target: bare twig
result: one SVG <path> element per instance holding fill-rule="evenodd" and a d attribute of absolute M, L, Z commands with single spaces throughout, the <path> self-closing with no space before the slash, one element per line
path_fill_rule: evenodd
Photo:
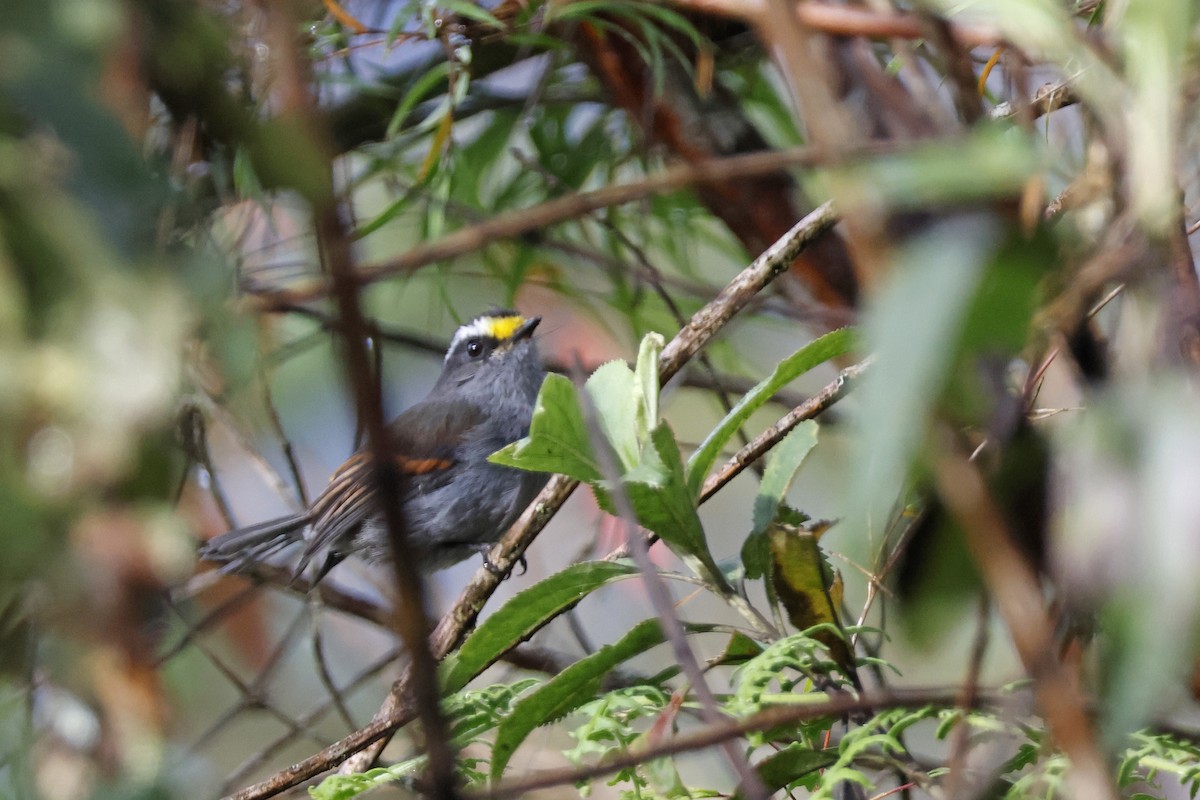
<path fill-rule="evenodd" d="M 665 347 L 660 357 L 660 381 L 664 383 L 668 380 L 737 313 L 772 280 L 788 268 L 797 255 L 821 235 L 834 226 L 838 220 L 831 202 L 826 202 L 811 212 L 739 274 L 716 298 L 693 315 L 689 322 Z"/>
<path fill-rule="evenodd" d="M 846 395 L 851 386 L 869 366 L 869 359 L 841 370 L 836 379 L 816 394 L 795 408 L 735 454 L 728 462 L 706 479 L 700 494 L 701 502 L 705 501 L 742 471 L 749 464 L 760 458 L 802 421 L 816 417 Z"/>
<path fill-rule="evenodd" d="M 962 717 L 954 731 L 951 740 L 945 796 L 951 798 L 971 795 L 967 790 L 970 785 L 965 770 L 971 742 L 970 735 L 971 726 L 966 718 L 967 713 L 974 707 L 976 696 L 979 690 L 979 678 L 990 637 L 989 628 L 992 603 L 985 592 L 979 599 L 975 636 L 972 645 L 960 703 Z"/>
<path fill-rule="evenodd" d="M 260 377 L 263 401 L 272 428 L 279 440 L 281 448 L 294 484 L 297 498 L 301 506 L 306 507 L 310 504 L 307 491 L 291 439 L 287 436 L 273 398 L 269 377 L 265 369 Z"/>
<path fill-rule="evenodd" d="M 318 678 L 332 701 L 335 709 L 346 726 L 347 730 L 353 730 L 357 727 L 340 691 L 336 686 L 330 672 L 325 654 L 320 615 L 321 605 L 317 594 L 309 595 L 308 602 L 310 613 L 311 645 L 314 662 L 316 666 Z"/>
<path fill-rule="evenodd" d="M 611 186 L 554 199 L 533 207 L 499 214 L 481 222 L 458 230 L 436 241 L 412 247 L 399 257 L 373 265 L 360 267 L 353 279 L 362 285 L 478 250 L 497 241 L 511 238 L 560 222 L 583 216 L 603 207 L 623 204 L 654 194 L 673 191 L 697 183 L 776 172 L 788 167 L 816 163 L 817 156 L 807 147 L 749 154 L 671 167 L 658 174 L 634 183 Z M 319 281 L 309 287 L 263 292 L 259 295 L 264 308 L 293 305 L 328 295 L 333 287 L 328 281 Z M 885 152 L 892 148 L 873 146 L 863 149 L 862 153 Z"/>
<path fill-rule="evenodd" d="M 1096 745 L 1084 698 L 1079 688 L 1055 658 L 1052 643 L 1052 625 L 1044 607 L 1041 588 L 1036 575 L 1013 543 L 1005 521 L 992 499 L 977 465 L 960 452 L 953 433 L 943 427 L 940 432 L 944 445 L 935 467 L 936 487 L 947 508 L 962 527 L 969 548 L 1013 640 L 1018 656 L 1035 683 L 1037 700 L 1051 732 L 1071 762 L 1072 769 L 1067 778 L 1073 796 L 1103 799 L 1116 797 L 1107 766 Z"/>

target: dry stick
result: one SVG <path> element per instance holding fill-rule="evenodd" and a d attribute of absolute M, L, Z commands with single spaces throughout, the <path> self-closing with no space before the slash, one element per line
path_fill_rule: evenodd
<path fill-rule="evenodd" d="M 971 727 L 965 715 L 972 709 L 978 691 L 982 664 L 990 639 L 989 625 L 991 612 L 991 598 L 984 592 L 979 599 L 977 615 L 977 628 L 970 653 L 966 678 L 962 690 L 962 698 L 959 704 L 962 716 L 951 737 L 945 794 L 947 798 L 976 795 L 974 791 L 965 791 L 970 784 L 965 773 L 967 758 L 971 745 Z"/>
<path fill-rule="evenodd" d="M 710 725 L 691 733 L 681 735 L 657 745 L 615 755 L 594 766 L 546 770 L 531 778 L 501 783 L 494 790 L 483 792 L 464 792 L 464 797 L 474 800 L 499 800 L 510 797 L 521 797 L 536 790 L 570 784 L 600 776 L 669 755 L 697 750 L 742 737 L 749 733 L 826 717 L 841 717 L 858 712 L 878 711 L 893 708 L 919 708 L 927 706 L 952 706 L 959 698 L 958 690 L 907 690 L 902 692 L 872 693 L 859 696 L 840 695 L 821 702 L 772 707 L 746 718 Z M 981 695 L 975 697 L 975 707 L 999 705 L 1002 699 L 999 695 Z"/>
<path fill-rule="evenodd" d="M 1052 624 L 1044 607 L 1042 591 L 1037 576 L 1014 545 L 1005 520 L 991 498 L 978 466 L 960 451 L 954 436 L 946 425 L 939 430 L 944 446 L 934 468 L 937 490 L 950 513 L 963 528 L 968 548 L 1008 629 L 1020 659 L 1034 682 L 1036 698 L 1051 734 L 1073 765 L 1066 780 L 1070 796 L 1114 800 L 1116 796 L 1105 761 L 1096 744 L 1087 713 L 1086 701 L 1079 688 L 1053 654 Z"/>
<path fill-rule="evenodd" d="M 312 653 L 318 677 L 322 685 L 347 729 L 351 731 L 357 727 L 340 691 L 336 686 L 330 671 L 326 655 L 320 617 L 321 604 L 318 595 L 314 593 L 308 599 L 310 618 L 311 642 Z"/>
<path fill-rule="evenodd" d="M 236 785 L 248 774 L 281 749 L 299 738 L 299 732 L 289 731 L 263 746 L 235 768 L 226 781 L 226 785 Z M 402 651 L 398 648 L 388 652 L 364 668 L 346 683 L 342 690 L 343 694 L 356 690 L 401 656 Z M 324 700 L 295 720 L 304 730 L 310 728 L 333 707 L 332 700 Z"/>
<path fill-rule="evenodd" d="M 698 183 L 767 174 L 792 166 L 814 164 L 818 159 L 810 148 L 792 148 L 778 151 L 761 152 L 674 166 L 644 180 L 561 197 L 527 208 L 499 214 L 477 224 L 460 229 L 436 241 L 417 245 L 396 258 L 373 265 L 360 267 L 353 279 L 363 285 L 479 250 L 500 240 L 509 239 L 561 222 L 580 217 L 602 208 L 624 204 L 655 194 L 673 191 Z M 324 297 L 330 293 L 332 286 L 328 281 L 320 281 L 305 288 L 264 292 L 259 296 L 267 307 L 289 306 Z M 892 152 L 893 147 L 868 144 L 854 152 L 863 155 Z"/>
<path fill-rule="evenodd" d="M 704 502 L 749 465 L 761 457 L 802 421 L 815 417 L 842 398 L 869 366 L 870 358 L 843 369 L 834 380 L 819 392 L 796 407 L 740 450 L 722 467 L 707 478 L 700 491 L 700 501 Z"/>
<path fill-rule="evenodd" d="M 660 383 L 671 379 L 691 355 L 712 340 L 721 327 L 787 268 L 806 246 L 838 222 L 829 202 L 815 209 L 744 270 L 710 303 L 700 310 L 665 348 L 659 360 Z M 569 496 L 578 482 L 560 475 L 553 478 L 487 556 L 497 570 L 480 569 L 447 614 L 441 620 L 431 636 L 430 649 L 436 658 L 442 658 L 459 643 L 499 584 L 499 574 L 506 574 Z M 411 719 L 411 712 L 401 700 L 407 687 L 406 677 L 400 678 L 372 723 L 317 753 L 236 794 L 229 800 L 252 800 L 272 796 L 331 768 L 389 735 Z"/>
<path fill-rule="evenodd" d="M 260 377 L 264 405 L 267 411 L 270 424 L 279 441 L 284 456 L 294 483 L 299 504 L 306 509 L 309 505 L 309 499 L 305 483 L 302 476 L 292 441 L 286 434 L 281 418 L 275 405 L 270 385 L 270 379 L 265 368 Z"/>
<path fill-rule="evenodd" d="M 360 288 L 349 232 L 334 192 L 335 164 L 328 121 L 316 115 L 309 62 L 297 46 L 295 18 L 288 0 L 273 0 L 267 8 L 265 37 L 276 54 L 277 88 L 283 113 L 298 122 L 312 147 L 321 157 L 320 167 L 302 175 L 309 183 L 295 188 L 306 189 L 320 258 L 339 317 L 345 355 L 346 376 L 353 390 L 359 423 L 364 430 L 372 463 L 368 479 L 377 499 L 389 542 L 397 596 L 395 626 L 410 656 L 408 672 L 415 708 L 424 733 L 431 795 L 438 800 L 457 798 L 456 757 L 439 701 L 440 692 L 436 661 L 429 650 L 429 632 L 422 579 L 400 504 L 402 478 L 384 418 L 378 372 L 373 369 L 367 346 L 369 332 L 360 304 Z"/>
<path fill-rule="evenodd" d="M 638 524 L 629 498 L 620 481 L 616 457 L 600 429 L 595 406 L 587 392 L 579 392 L 582 410 L 601 472 L 614 486 L 609 493 L 616 511 L 624 527 L 626 546 L 631 550 L 649 600 L 672 652 L 700 702 L 702 718 L 711 725 L 727 718 L 722 713 L 689 642 L 683 624 L 674 612 L 674 603 L 666 584 L 649 554 L 649 545 Z M 721 744 L 730 765 L 738 775 L 744 794 L 752 800 L 766 800 L 768 793 L 744 752 L 730 739 Z M 583 383 L 576 377 L 576 384 Z"/>
<path fill-rule="evenodd" d="M 422 577 L 417 567 L 416 554 L 408 541 L 403 511 L 398 502 L 401 478 L 384 422 L 380 394 L 365 346 L 367 332 L 358 301 L 359 286 L 355 281 L 347 232 L 343 228 L 336 208 L 332 206 L 315 215 L 318 232 L 334 283 L 335 298 L 343 320 L 349 377 L 354 385 L 356 401 L 374 462 L 371 477 L 378 498 L 386 498 L 380 505 L 386 523 L 396 580 L 397 602 L 396 626 L 410 656 L 406 685 L 422 725 L 433 797 L 445 799 L 457 796 L 455 758 L 448 728 L 440 707 L 436 657 L 429 650 L 429 631 L 425 607 Z"/>

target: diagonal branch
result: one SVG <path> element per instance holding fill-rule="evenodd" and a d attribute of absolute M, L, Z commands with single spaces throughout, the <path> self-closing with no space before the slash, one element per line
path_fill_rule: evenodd
<path fill-rule="evenodd" d="M 593 191 L 576 193 L 530 207 L 499 214 L 476 224 L 462 228 L 435 241 L 415 246 L 396 258 L 359 268 L 355 276 L 356 283 L 363 285 L 476 251 L 499 240 L 510 239 L 551 225 L 580 217 L 600 209 L 632 202 L 647 196 L 674 191 L 691 185 L 730 177 L 772 173 L 793 166 L 815 164 L 818 156 L 811 149 L 802 147 L 776 151 L 761 152 L 671 167 L 642 181 L 605 187 Z M 303 288 L 262 291 L 259 295 L 263 308 L 289 307 L 329 295 L 333 285 L 327 280 L 319 280 Z M 891 147 L 867 145 L 861 149 L 862 154 L 889 152 Z M 790 231 L 781 240 L 789 239 Z"/>
<path fill-rule="evenodd" d="M 809 214 L 730 282 L 714 300 L 698 311 L 664 349 L 659 362 L 660 381 L 665 383 L 680 370 L 689 358 L 714 338 L 721 328 L 789 266 L 795 255 L 838 221 L 831 204 L 826 203 Z M 556 475 L 487 556 L 495 571 L 481 568 L 431 634 L 429 648 L 434 658 L 442 659 L 461 641 L 500 582 L 573 491 L 578 481 Z M 397 682 L 372 722 L 319 752 L 231 796 L 228 800 L 253 800 L 270 797 L 326 771 L 390 735 L 413 718 L 412 705 L 404 699 L 409 693 L 411 676 L 406 672 Z"/>

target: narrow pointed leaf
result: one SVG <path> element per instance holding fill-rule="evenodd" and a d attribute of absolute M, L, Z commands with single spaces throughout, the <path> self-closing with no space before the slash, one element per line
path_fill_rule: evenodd
<path fill-rule="evenodd" d="M 598 588 L 637 574 L 636 567 L 618 562 L 588 562 L 571 566 L 515 595 L 492 615 L 485 619 L 457 652 L 448 657 L 442 665 L 441 672 L 443 692 L 448 694 L 458 691 L 515 644 L 526 639 L 564 609 L 576 603 Z"/>
<path fill-rule="evenodd" d="M 586 482 L 598 481 L 602 476 L 594 455 L 574 385 L 565 377 L 551 374 L 547 376 L 540 390 L 532 417 L 529 436 L 502 449 L 488 458 L 494 463 L 532 471 L 558 473 Z"/>
<path fill-rule="evenodd" d="M 767 561 L 766 530 L 774 519 L 797 471 L 816 443 L 818 428 L 816 421 L 808 420 L 803 422 L 792 431 L 772 450 L 755 500 L 752 531 L 744 547 L 742 556 L 747 578 L 753 579 L 763 576 Z"/>
<path fill-rule="evenodd" d="M 608 673 L 619 664 L 663 642 L 664 637 L 657 619 L 648 619 L 639 623 L 616 643 L 602 647 L 598 651 L 568 667 L 539 688 L 518 702 L 513 712 L 499 727 L 492 752 L 491 778 L 494 782 L 501 777 L 515 750 L 536 727 L 561 717 L 594 698 Z"/>
<path fill-rule="evenodd" d="M 730 439 L 752 414 L 767 402 L 777 392 L 800 375 L 829 360 L 844 355 L 852 350 L 856 342 L 856 331 L 851 328 L 843 328 L 831 332 L 813 341 L 779 363 L 771 375 L 753 388 L 743 397 L 701 444 L 687 464 L 687 484 L 693 494 L 698 494 L 705 477 Z"/>
<path fill-rule="evenodd" d="M 648 448 L 638 469 L 626 476 L 625 487 L 635 514 L 642 525 L 656 534 L 678 555 L 695 559 L 701 567 L 700 574 L 720 587 L 725 586 L 720 571 L 710 553 L 702 525 L 696 510 L 695 499 L 685 484 L 683 463 L 672 430 L 664 422 L 651 433 L 652 448 Z"/>

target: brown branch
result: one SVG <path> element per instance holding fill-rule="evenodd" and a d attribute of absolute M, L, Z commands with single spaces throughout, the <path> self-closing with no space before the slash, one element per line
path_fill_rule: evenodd
<path fill-rule="evenodd" d="M 359 422 L 366 434 L 367 449 L 373 460 L 368 478 L 380 502 L 396 583 L 397 601 L 393 621 L 410 657 L 408 671 L 414 706 L 422 726 L 431 795 L 438 800 L 457 798 L 456 756 L 440 705 L 436 662 L 429 649 L 429 625 L 424 602 L 423 582 L 415 549 L 410 545 L 404 511 L 400 503 L 402 477 L 392 453 L 396 443 L 387 428 L 378 373 L 367 347 L 369 332 L 360 303 L 360 290 L 350 234 L 334 191 L 334 151 L 327 119 L 314 113 L 316 105 L 310 89 L 314 85 L 308 60 L 299 47 L 295 31 L 299 28 L 291 4 L 283 0 L 265 2 L 266 37 L 275 53 L 282 115 L 296 120 L 320 160 L 293 178 L 309 203 L 321 261 L 337 311 L 345 358 L 346 378 L 353 391 Z"/>
<path fill-rule="evenodd" d="M 1044 607 L 1042 590 L 1036 574 L 1016 547 L 1000 509 L 995 505 L 977 465 L 961 452 L 956 438 L 946 425 L 939 430 L 943 446 L 934 467 L 937 490 L 950 513 L 962 527 L 969 550 L 1010 633 L 1016 650 L 1035 687 L 1035 696 L 1052 735 L 1073 765 L 1066 782 L 1071 796 L 1113 800 L 1117 797 L 1104 759 L 1098 750 L 1087 711 L 1087 703 L 1080 689 L 1054 655 L 1052 623 Z"/>
<path fill-rule="evenodd" d="M 708 477 L 702 487 L 699 501 L 704 502 L 752 463 L 760 458 L 802 421 L 816 417 L 844 397 L 852 385 L 869 366 L 869 359 L 842 370 L 836 379 L 812 397 L 799 405 L 740 450 L 724 465 Z"/>
<path fill-rule="evenodd" d="M 1175 345 L 1181 355 L 1193 369 L 1200 366 L 1200 279 L 1197 275 L 1195 261 L 1190 245 L 1182 203 L 1178 210 L 1178 217 L 1169 236 L 1169 250 L 1175 290 L 1170 294 L 1171 312 L 1170 319 L 1176 340 Z"/>
<path fill-rule="evenodd" d="M 760 291 L 787 268 L 798 254 L 821 235 L 833 227 L 838 221 L 831 203 L 827 202 L 811 212 L 739 274 L 715 299 L 697 312 L 683 329 L 666 345 L 660 357 L 660 381 L 665 383 L 738 312 Z"/>
<path fill-rule="evenodd" d="M 802 147 L 763 152 L 670 167 L 660 173 L 637 182 L 607 187 L 554 199 L 532 207 L 499 214 L 481 222 L 458 230 L 436 241 L 416 245 L 397 258 L 359 268 L 353 279 L 361 286 L 398 274 L 473 252 L 497 241 L 513 238 L 561 222 L 580 217 L 603 208 L 628 203 L 648 196 L 677 190 L 697 183 L 776 172 L 788 167 L 815 163 L 818 157 L 811 149 Z M 264 309 L 291 306 L 329 295 L 332 285 L 326 280 L 301 288 L 260 292 L 259 297 Z M 862 149 L 863 155 L 890 151 L 890 147 L 873 145 Z"/>
<path fill-rule="evenodd" d="M 787 268 L 796 254 L 837 221 L 828 202 L 808 215 L 784 237 L 739 274 L 666 345 L 659 361 L 660 381 L 664 383 L 678 372 L 689 357 L 712 340 L 726 323 Z M 578 482 L 563 476 L 555 476 L 487 556 L 495 571 L 481 567 L 430 636 L 430 650 L 436 659 L 442 659 L 461 641 L 496 588 L 527 548 L 571 494 Z M 412 710 L 404 700 L 411 680 L 407 672 L 394 685 L 392 691 L 371 723 L 319 752 L 232 796 L 229 800 L 252 800 L 272 796 L 330 769 L 387 736 L 411 720 Z"/>

